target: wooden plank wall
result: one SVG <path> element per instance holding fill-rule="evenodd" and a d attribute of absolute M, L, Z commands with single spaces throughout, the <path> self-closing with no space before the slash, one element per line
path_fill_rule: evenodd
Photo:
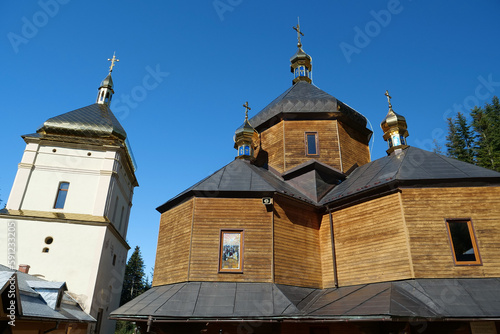
<path fill-rule="evenodd" d="M 284 171 L 288 170 L 300 164 L 308 161 L 313 158 L 338 169 L 341 170 L 340 161 L 339 148 L 337 132 L 336 120 L 314 120 L 296 121 L 285 121 L 284 128 L 285 136 L 285 156 Z M 318 136 L 319 156 L 306 156 L 306 149 L 305 132 L 317 132 Z"/>
<path fill-rule="evenodd" d="M 243 282 L 247 281 L 258 282 L 272 282 L 272 212 L 267 212 L 260 198 L 256 199 L 212 198 L 196 198 L 194 212 L 194 217 L 189 276 L 189 281 L 224 281 Z M 218 273 L 220 236 L 220 229 L 244 229 L 244 249 L 243 254 L 244 265 L 242 274 L 230 273 Z M 184 256 L 188 257 L 186 252 Z"/>
<path fill-rule="evenodd" d="M 402 198 L 406 222 L 408 227 L 411 251 L 415 274 L 416 278 L 469 277 L 500 277 L 500 187 L 456 187 L 449 188 L 403 189 Z M 483 263 L 481 266 L 455 266 L 445 223 L 446 218 L 471 218 L 475 232 L 480 255 Z"/>
<path fill-rule="evenodd" d="M 322 288 L 330 288 L 335 286 L 334 278 L 333 261 L 331 235 L 330 221 L 329 214 L 323 215 L 319 231 L 320 245 L 320 252 L 322 268 Z"/>
<path fill-rule="evenodd" d="M 369 149 L 368 140 L 358 132 L 354 130 L 350 127 L 342 122 L 338 122 L 340 144 L 342 156 L 342 160 L 343 170 L 346 171 L 350 168 L 356 163 L 360 166 L 365 164 L 371 161 Z"/>
<path fill-rule="evenodd" d="M 186 281 L 188 277 L 188 264 L 191 235 L 192 215 L 194 199 L 190 200 L 175 207 L 166 212 L 161 215 L 156 257 L 153 282 L 153 286 L 168 284 L 178 282 Z"/>
<path fill-rule="evenodd" d="M 310 207 L 296 201 L 280 196 L 275 196 L 274 201 L 274 245 L 275 263 L 274 267 L 275 275 L 275 283 L 281 284 L 320 288 L 322 285 L 322 268 L 320 251 L 319 230 L 322 217 L 314 211 Z"/>
<path fill-rule="evenodd" d="M 340 322 L 309 323 L 302 321 L 298 322 L 283 322 L 281 326 L 281 334 L 335 334 L 339 333 L 346 334 L 356 334 L 375 333 L 379 333 L 377 324 L 368 322 L 360 323 L 356 323 L 352 321 Z"/>
<path fill-rule="evenodd" d="M 339 286 L 343 286 L 411 278 L 411 268 L 405 228 L 399 200 L 399 194 L 396 193 L 352 206 L 333 212 L 333 218 Z"/>
<path fill-rule="evenodd" d="M 261 133 L 261 149 L 268 153 L 268 164 L 282 174 L 284 166 L 283 137 L 283 126 L 284 122 L 280 121 L 279 123 Z"/>

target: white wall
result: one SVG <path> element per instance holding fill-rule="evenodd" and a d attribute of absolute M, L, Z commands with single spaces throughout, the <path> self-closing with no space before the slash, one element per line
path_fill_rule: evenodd
<path fill-rule="evenodd" d="M 15 222 L 16 244 L 16 270 L 19 264 L 27 264 L 31 266 L 29 273 L 50 281 L 66 281 L 69 292 L 80 304 L 85 311 L 96 317 L 99 309 L 103 308 L 104 314 L 103 319 L 107 319 L 111 311 L 118 308 L 127 256 L 127 249 L 105 225 L 100 226 L 57 222 L 11 219 L 5 216 L 0 216 L 0 245 L 7 245 L 7 227 L 11 222 Z M 7 251 L 2 249 L 0 253 L 0 264 L 8 265 Z M 114 328 L 114 321 L 106 321 L 103 325 L 108 329 L 102 333 L 111 333 Z M 49 245 L 45 243 L 47 237 L 53 238 L 53 242 Z M 49 248 L 49 253 L 42 252 L 43 248 Z M 113 259 L 116 254 L 116 260 L 113 266 Z"/>
<path fill-rule="evenodd" d="M 125 239 L 134 187 L 131 178 L 123 166 L 121 160 L 124 155 L 120 154 L 119 147 L 109 147 L 105 150 L 82 148 L 70 148 L 54 145 L 40 145 L 36 143 L 28 143 L 18 170 L 7 204 L 7 209 L 18 210 L 27 210 L 85 214 L 108 217 Z M 69 182 L 69 187 L 65 204 L 63 209 L 53 209 L 56 199 L 60 182 Z M 121 212 L 123 206 L 123 219 Z"/>

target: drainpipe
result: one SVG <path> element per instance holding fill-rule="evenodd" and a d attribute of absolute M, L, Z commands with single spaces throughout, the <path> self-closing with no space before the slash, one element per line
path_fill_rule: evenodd
<path fill-rule="evenodd" d="M 147 329 L 146 333 L 149 333 L 150 332 L 150 328 L 153 322 L 153 317 L 150 315 L 148 318 L 147 325 Z"/>
<path fill-rule="evenodd" d="M 56 324 L 54 328 L 48 329 L 43 332 L 45 334 L 51 332 L 55 330 L 57 330 L 58 326 L 59 328 L 60 322 L 61 321 L 56 321 Z"/>
<path fill-rule="evenodd" d="M 333 222 L 332 213 L 331 209 L 328 209 L 329 216 L 330 222 L 331 243 L 332 247 L 332 261 L 333 265 L 334 283 L 335 288 L 338 288 L 338 279 L 337 270 L 336 255 L 335 246 L 334 229 Z"/>

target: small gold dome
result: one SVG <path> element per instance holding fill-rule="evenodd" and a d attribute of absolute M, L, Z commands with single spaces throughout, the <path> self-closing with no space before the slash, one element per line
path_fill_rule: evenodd
<path fill-rule="evenodd" d="M 252 109 L 248 105 L 248 101 L 243 105 L 246 109 L 246 112 L 244 124 L 239 128 L 235 131 L 235 135 L 234 140 L 235 141 L 234 148 L 238 150 L 238 154 L 237 158 L 244 159 L 255 160 L 254 151 L 257 146 L 259 136 L 257 131 L 252 127 L 248 120 L 248 110 Z"/>
<path fill-rule="evenodd" d="M 389 149 L 386 152 L 390 154 L 398 149 L 403 149 L 408 147 L 406 139 L 409 135 L 407 128 L 406 120 L 404 116 L 398 114 L 393 110 L 388 91 L 384 94 L 388 97 L 389 109 L 388 113 L 380 125 L 384 133 L 383 139 L 388 142 Z"/>

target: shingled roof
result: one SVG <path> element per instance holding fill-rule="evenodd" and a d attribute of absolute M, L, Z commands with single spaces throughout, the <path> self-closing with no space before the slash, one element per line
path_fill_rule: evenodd
<path fill-rule="evenodd" d="M 399 154 L 394 154 L 375 160 L 360 167 L 353 171 L 346 180 L 337 186 L 324 197 L 320 204 L 327 204 L 337 200 L 346 198 L 396 183 L 408 185 L 445 184 L 450 185 L 468 183 L 500 183 L 500 173 L 438 154 L 413 147 L 408 147 Z"/>
<path fill-rule="evenodd" d="M 334 118 L 345 117 L 364 128 L 367 123 L 366 118 L 358 112 L 312 84 L 302 81 L 300 81 L 288 89 L 263 109 L 256 115 L 249 120 L 250 124 L 259 131 L 260 131 L 268 125 L 273 123 L 277 118 L 282 117 L 286 114 L 290 117 L 302 117 L 313 118 L 321 116 L 324 120 L 325 114 L 329 118 Z M 372 131 L 366 130 L 370 133 Z"/>
<path fill-rule="evenodd" d="M 95 138 L 106 137 L 116 137 L 125 141 L 127 134 L 110 109 L 107 104 L 98 104 L 96 103 L 91 105 L 68 112 L 51 118 L 44 122 L 37 131 L 40 133 L 66 135 L 72 135 Z"/>

